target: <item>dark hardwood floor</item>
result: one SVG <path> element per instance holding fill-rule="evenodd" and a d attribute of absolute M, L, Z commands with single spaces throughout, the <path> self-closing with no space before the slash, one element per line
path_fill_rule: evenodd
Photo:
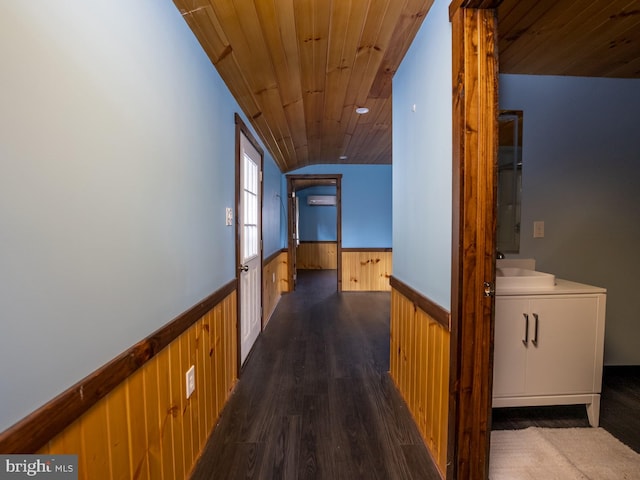
<path fill-rule="evenodd" d="M 258 340 L 241 373 L 240 379 L 192 474 L 192 479 L 350 479 L 430 480 L 440 478 L 407 408 L 388 376 L 390 297 L 388 293 L 337 293 L 335 271 L 300 271 L 297 291 L 283 296 L 267 327 Z"/>
<path fill-rule="evenodd" d="M 640 453 L 640 366 L 619 367 L 615 366 L 609 366 L 604 368 L 601 398 L 600 426 L 638 453 Z M 553 406 L 551 407 L 532 407 L 493 409 L 492 414 L 492 429 L 497 430 L 526 428 L 532 426 L 555 428 L 576 427 L 589 427 L 585 406 Z"/>
<path fill-rule="evenodd" d="M 603 388 L 601 400 L 601 415 L 600 422 L 601 426 L 614 436 L 640 454 L 640 366 L 621 367 L 605 367 L 603 379 Z"/>
<path fill-rule="evenodd" d="M 193 472 L 192 479 L 393 479 L 440 479 L 439 475 L 408 411 L 387 373 L 389 366 L 389 319 L 390 297 L 385 293 L 337 293 L 335 271 L 300 271 L 297 291 L 283 297 L 246 363 L 236 388 L 226 407 Z M 600 426 L 640 454 L 640 367 L 605 367 L 601 403 Z M 492 429 L 516 429 L 530 426 L 553 427 L 589 427 L 585 406 L 492 409 Z"/>

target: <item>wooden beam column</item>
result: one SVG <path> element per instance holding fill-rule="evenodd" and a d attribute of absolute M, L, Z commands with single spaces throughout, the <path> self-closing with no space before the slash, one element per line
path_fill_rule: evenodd
<path fill-rule="evenodd" d="M 479 480 L 488 478 L 492 391 L 493 311 L 493 297 L 484 294 L 484 282 L 495 283 L 495 182 L 497 150 L 497 25 L 496 12 L 489 1 L 454 2 L 451 7 L 453 46 L 453 177 L 452 320 L 449 435 L 447 479 Z"/>

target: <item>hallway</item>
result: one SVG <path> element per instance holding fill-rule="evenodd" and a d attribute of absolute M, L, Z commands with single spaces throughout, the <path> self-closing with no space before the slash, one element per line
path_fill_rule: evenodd
<path fill-rule="evenodd" d="M 231 397 L 193 472 L 192 479 L 393 479 L 440 479 L 439 475 L 406 407 L 387 374 L 389 367 L 389 320 L 390 296 L 386 293 L 337 293 L 335 271 L 299 271 L 297 291 L 283 296 L 267 327 L 255 345 Z"/>

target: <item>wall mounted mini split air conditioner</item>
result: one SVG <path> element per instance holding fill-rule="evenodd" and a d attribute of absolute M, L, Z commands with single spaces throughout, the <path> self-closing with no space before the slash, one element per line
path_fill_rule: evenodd
<path fill-rule="evenodd" d="M 336 206 L 336 195 L 311 195 L 307 197 L 307 204 L 311 206 Z"/>

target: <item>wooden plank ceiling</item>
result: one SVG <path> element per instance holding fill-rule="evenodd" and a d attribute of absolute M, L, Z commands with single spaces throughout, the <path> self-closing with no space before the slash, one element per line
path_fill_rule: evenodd
<path fill-rule="evenodd" d="M 640 78 L 640 0 L 504 0 L 498 9 L 500 72 L 505 73 L 632 78 Z"/>
<path fill-rule="evenodd" d="M 308 164 L 327 163 L 391 164 L 391 79 L 434 0 L 173 0 L 282 171 L 287 172 Z M 354 110 L 358 107 L 369 107 L 369 114 L 359 116 Z"/>
<path fill-rule="evenodd" d="M 310 164 L 337 163 L 391 164 L 391 84 L 392 78 L 434 0 L 173 0 L 281 170 L 285 173 Z M 504 0 L 498 11 L 500 68 L 503 73 L 596 76 L 640 78 L 640 0 Z M 356 107 L 368 107 L 369 114 L 357 115 Z"/>

